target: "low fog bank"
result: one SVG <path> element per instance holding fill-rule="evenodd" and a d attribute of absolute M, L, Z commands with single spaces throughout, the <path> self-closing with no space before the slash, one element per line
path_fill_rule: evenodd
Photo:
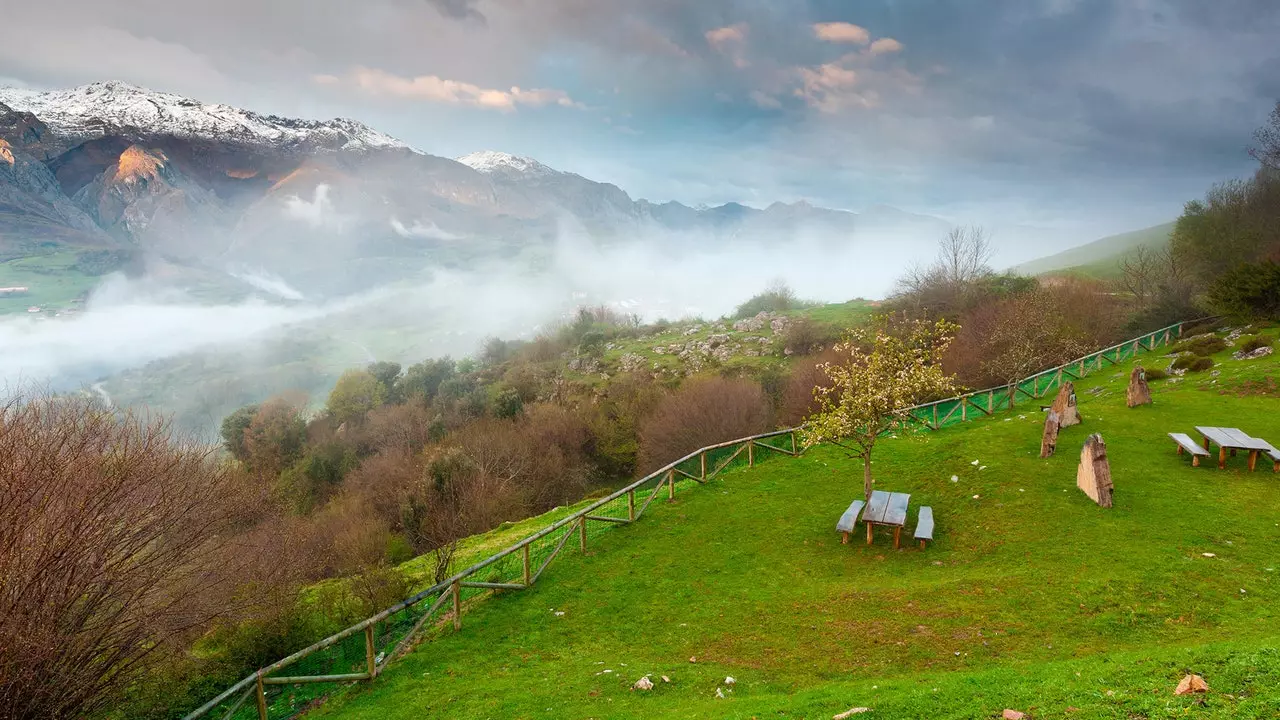
<path fill-rule="evenodd" d="M 768 239 L 727 241 L 696 236 L 665 235 L 599 244 L 581 234 L 566 230 L 543 254 L 508 260 L 494 259 L 467 269 L 428 269 L 411 278 L 335 299 L 310 300 L 278 275 L 259 268 L 229 268 L 226 272 L 257 290 L 245 301 L 215 304 L 198 301 L 183 288 L 111 275 L 90 297 L 82 312 L 55 318 L 21 315 L 0 318 L 0 384 L 9 387 L 39 384 L 62 390 L 86 387 L 118 404 L 142 404 L 179 415 L 181 423 L 207 429 L 233 408 L 291 388 L 322 394 L 342 370 L 375 359 L 412 363 L 433 356 L 472 354 L 486 337 L 529 338 L 585 304 L 607 304 L 649 320 L 722 316 L 778 278 L 786 281 L 802 298 L 828 302 L 884 295 L 904 267 L 933 255 L 937 238 L 884 235 L 847 240 L 803 232 L 786 244 Z M 202 407 L 198 418 L 184 417 L 197 394 Z"/>

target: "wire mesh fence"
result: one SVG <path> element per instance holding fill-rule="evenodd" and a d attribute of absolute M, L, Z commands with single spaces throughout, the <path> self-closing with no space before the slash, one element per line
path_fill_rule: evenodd
<path fill-rule="evenodd" d="M 247 677 L 183 719 L 207 717 L 234 720 L 287 720 L 305 711 L 339 684 L 371 679 L 429 627 L 459 625 L 466 606 L 490 594 L 517 591 L 533 584 L 556 558 L 588 549 L 594 541 L 642 517 L 659 498 L 674 498 L 723 472 L 777 456 L 798 454 L 796 427 L 702 448 L 638 480 L 385 611 Z M 988 389 L 911 408 L 909 415 L 931 429 L 939 429 L 1016 407 L 1020 400 L 1039 398 L 1057 390 L 1065 382 L 1173 343 L 1189 320 L 1131 340 L 1000 388 Z"/>

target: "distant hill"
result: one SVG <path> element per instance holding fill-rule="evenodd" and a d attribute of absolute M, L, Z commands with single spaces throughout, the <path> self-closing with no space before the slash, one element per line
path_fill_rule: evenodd
<path fill-rule="evenodd" d="M 1087 276 L 1103 278 L 1115 276 L 1119 271 L 1119 262 L 1128 253 L 1141 246 L 1163 249 L 1168 243 L 1175 223 L 1170 222 L 1164 224 L 1102 238 L 1086 244 L 1049 256 L 1018 265 L 1012 268 L 1016 272 L 1027 275 L 1038 275 L 1066 271 Z"/>

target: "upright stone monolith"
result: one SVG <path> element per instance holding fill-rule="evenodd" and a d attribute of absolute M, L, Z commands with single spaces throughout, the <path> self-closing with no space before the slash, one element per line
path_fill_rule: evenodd
<path fill-rule="evenodd" d="M 1051 407 L 1051 412 L 1057 412 L 1059 427 L 1067 427 L 1081 424 L 1081 417 L 1078 410 L 1076 397 L 1073 383 L 1069 381 L 1063 383 Z"/>
<path fill-rule="evenodd" d="M 1082 448 L 1080 463 L 1077 475 L 1077 486 L 1100 506 L 1110 508 L 1113 503 L 1113 486 L 1105 444 L 1100 434 L 1094 433 L 1087 438 Z"/>
<path fill-rule="evenodd" d="M 1050 409 L 1047 415 L 1042 436 L 1042 440 L 1040 454 L 1040 458 L 1047 458 L 1053 455 L 1055 451 L 1058 435 L 1060 425 L 1057 413 Z"/>
<path fill-rule="evenodd" d="M 1126 394 L 1127 404 L 1130 408 L 1142 405 L 1151 404 L 1152 400 L 1144 368 L 1139 365 L 1132 370 Z"/>

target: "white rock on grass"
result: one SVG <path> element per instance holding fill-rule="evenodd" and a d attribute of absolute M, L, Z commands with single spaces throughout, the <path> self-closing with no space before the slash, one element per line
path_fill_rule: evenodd
<path fill-rule="evenodd" d="M 634 683 L 633 690 L 636 689 L 644 691 L 652 690 L 654 686 L 653 682 L 649 678 L 648 676 L 644 676 Z"/>
<path fill-rule="evenodd" d="M 955 483 L 958 482 L 958 476 L 954 475 L 952 476 L 951 477 L 951 482 Z"/>
<path fill-rule="evenodd" d="M 870 712 L 870 708 L 864 707 L 855 707 L 847 711 L 833 715 L 833 720 L 846 720 L 854 715 Z"/>
<path fill-rule="evenodd" d="M 724 685 L 730 686 L 735 685 L 736 681 L 733 677 L 727 676 L 724 681 Z"/>

